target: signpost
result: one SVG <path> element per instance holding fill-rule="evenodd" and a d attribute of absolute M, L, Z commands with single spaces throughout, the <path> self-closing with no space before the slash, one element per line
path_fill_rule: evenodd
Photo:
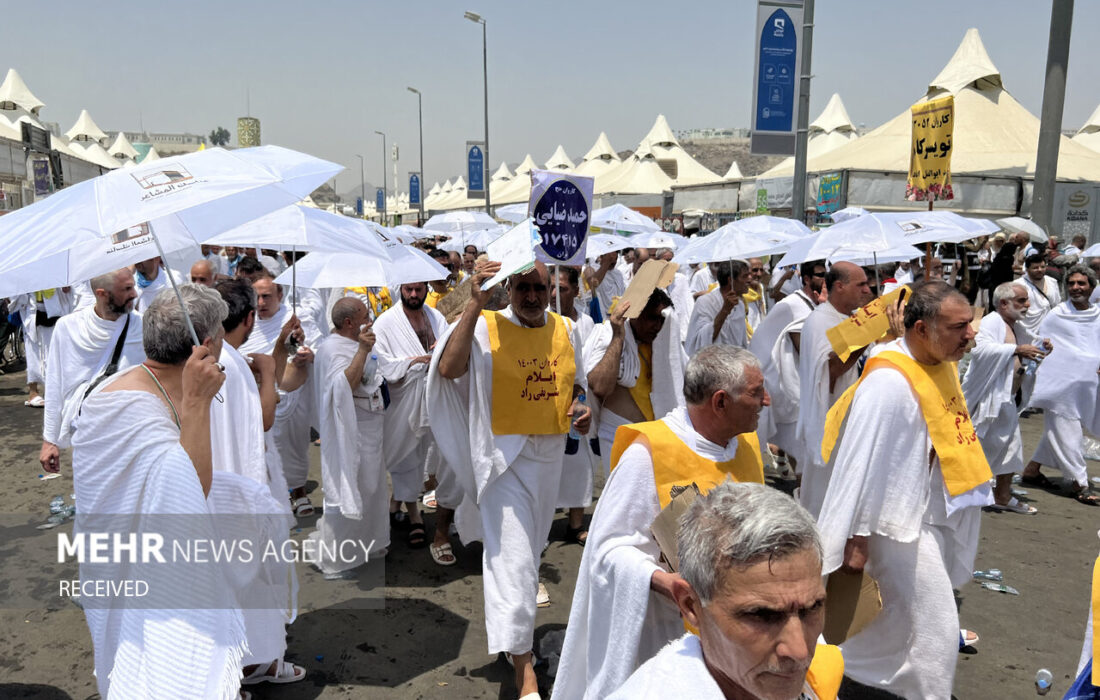
<path fill-rule="evenodd" d="M 484 141 L 467 141 L 466 145 L 467 151 L 467 198 L 484 198 L 486 194 L 486 179 L 484 151 Z"/>
<path fill-rule="evenodd" d="M 799 67 L 801 63 L 803 11 L 803 0 L 759 0 L 757 14 L 754 93 L 750 147 L 752 154 L 793 155 L 795 151 L 796 133 L 796 107 L 800 90 Z"/>

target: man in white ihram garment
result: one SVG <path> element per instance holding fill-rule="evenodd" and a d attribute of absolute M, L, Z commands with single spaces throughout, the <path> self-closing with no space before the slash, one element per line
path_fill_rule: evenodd
<path fill-rule="evenodd" d="M 658 420 L 623 426 L 616 437 L 611 475 L 601 495 L 590 525 L 590 535 L 582 558 L 554 690 L 554 699 L 602 698 L 622 684 L 636 668 L 684 631 L 671 591 L 679 576 L 667 570 L 650 525 L 677 490 L 694 483 L 704 492 L 728 478 L 763 483 L 762 462 L 754 433 L 760 411 L 768 402 L 757 360 L 745 349 L 714 345 L 702 350 L 690 360 L 682 378 L 685 404 Z"/>
<path fill-rule="evenodd" d="M 12 298 L 10 312 L 20 314 L 24 344 L 28 393 L 24 406 L 42 408 L 47 404 L 40 392 L 47 380 L 47 361 L 54 327 L 60 318 L 73 311 L 72 296 L 69 288 L 54 288 L 18 295 Z"/>
<path fill-rule="evenodd" d="M 868 361 L 860 381 L 844 393 L 829 412 L 822 448 L 832 473 L 818 519 L 824 554 L 823 572 L 867 572 L 880 586 L 883 610 L 868 626 L 842 644 L 847 675 L 858 682 L 913 700 L 950 700 L 960 639 L 959 619 L 953 590 L 971 579 L 978 542 L 981 507 L 993 502 L 988 482 L 993 477 L 970 419 L 955 365 L 973 337 L 973 311 L 964 295 L 940 280 L 917 285 L 904 311 L 904 337 L 885 345 Z"/>
<path fill-rule="evenodd" d="M 976 431 L 995 478 L 993 509 L 1024 514 L 1035 514 L 1036 507 L 1019 501 L 1011 492 L 1013 474 L 1023 470 L 1023 457 L 1018 414 L 1014 399 L 1023 371 L 1022 361 L 1041 359 L 1050 349 L 1049 344 L 1032 337 L 1020 321 L 1028 308 L 1029 300 L 1026 288 L 1019 282 L 1006 282 L 993 289 L 993 313 L 985 315 L 981 321 L 962 386 Z"/>
<path fill-rule="evenodd" d="M 811 516 L 787 495 L 762 484 L 724 482 L 693 502 L 684 516 L 678 537 L 681 577 L 673 586 L 673 595 L 684 619 L 700 631 L 682 635 L 641 666 L 610 698 L 616 700 L 662 700 L 669 697 L 697 700 L 728 700 L 734 698 L 763 698 L 779 700 L 836 700 L 843 677 L 844 661 L 838 647 L 816 643 L 825 625 L 825 589 L 821 575 L 821 545 Z"/>
<path fill-rule="evenodd" d="M 91 286 L 95 291 L 95 305 L 62 317 L 54 328 L 46 376 L 46 398 L 43 425 L 43 442 L 40 454 L 40 462 L 44 471 L 56 473 L 59 469 L 60 449 L 70 447 L 71 425 L 88 390 L 97 379 L 140 363 L 145 357 L 142 341 L 141 315 L 132 311 L 136 294 L 133 277 L 127 268 L 92 278 Z M 118 361 L 111 365 L 117 348 Z"/>
<path fill-rule="evenodd" d="M 306 517 L 313 514 L 313 507 L 306 493 L 306 484 L 309 467 L 310 427 L 317 425 L 313 398 L 312 375 L 313 351 L 321 341 L 322 333 L 313 323 L 311 315 L 303 316 L 299 323 L 290 306 L 285 305 L 282 287 L 266 272 L 261 271 L 260 276 L 252 283 L 257 297 L 256 321 L 247 341 L 240 346 L 242 354 L 255 353 L 269 354 L 276 358 L 276 376 L 283 379 L 285 367 L 286 341 L 292 337 L 296 349 L 290 360 L 301 373 L 294 375 L 303 379 L 303 383 L 279 381 L 279 402 L 276 409 L 275 423 L 270 438 L 281 460 L 294 514 L 299 517 Z"/>
<path fill-rule="evenodd" d="M 615 267 L 620 255 L 616 250 L 597 257 L 597 267 L 586 266 L 583 273 L 585 283 L 590 291 L 597 300 L 600 312 L 603 318 L 607 317 L 614 299 L 625 293 L 626 285 L 622 272 Z"/>
<path fill-rule="evenodd" d="M 483 581 L 489 654 L 506 653 L 514 664 L 516 686 L 522 700 L 539 697 L 532 656 L 540 555 L 550 529 L 559 487 L 566 435 L 572 425 L 581 434 L 587 433 L 591 411 L 575 400 L 585 389 L 580 350 L 570 322 L 548 311 L 550 275 L 541 262 L 528 272 L 508 278 L 509 306 L 502 312 L 482 312 L 492 292 L 480 288 L 500 271 L 500 262 L 482 261 L 476 265 L 470 299 L 458 321 L 439 342 L 430 367 L 428 390 L 432 430 L 439 444 L 449 446 L 443 455 L 463 487 L 464 498 L 454 517 L 462 541 L 484 540 Z"/>
<path fill-rule="evenodd" d="M 1040 470 L 1041 464 L 1058 468 L 1063 474 L 1064 488 L 1079 502 L 1090 506 L 1100 505 L 1100 496 L 1090 484 L 1084 455 L 1083 429 L 1094 435 L 1100 434 L 1100 399 L 1097 373 L 1100 368 L 1100 309 L 1089 301 L 1098 279 L 1089 267 L 1075 264 L 1066 273 L 1066 287 L 1069 300 L 1056 306 L 1044 319 L 1039 332 L 1053 343 L 1053 350 L 1037 369 L 1035 392 L 1031 395 L 1030 406 L 1043 408 L 1044 425 L 1042 437 L 1022 475 L 1022 482 L 1049 488 L 1053 484 Z"/>
<path fill-rule="evenodd" d="M 802 326 L 813 310 L 828 297 L 823 283 L 826 271 L 824 261 L 802 263 L 799 278 L 804 282 L 802 287 L 784 296 L 772 306 L 765 319 L 755 330 L 748 348 L 760 361 L 771 403 L 761 414 L 759 434 L 761 445 L 775 444 L 781 451 L 780 465 L 786 464 L 786 455 L 794 458 L 796 473 L 801 474 L 804 459 L 802 445 L 797 439 L 795 432 L 800 405 L 799 358 Z"/>
<path fill-rule="evenodd" d="M 255 292 L 246 280 L 232 279 L 217 283 L 216 290 L 227 305 L 228 313 L 222 324 L 225 334 L 219 358 L 227 378 L 221 392 L 223 400 L 211 404 L 211 444 L 213 468 L 217 472 L 230 472 L 248 478 L 253 485 L 240 488 L 215 501 L 215 509 L 234 530 L 234 537 L 256 542 L 267 541 L 264 526 L 270 523 L 280 549 L 287 540 L 292 521 L 289 505 L 285 499 L 286 485 L 278 460 L 270 461 L 266 457 L 265 433 L 274 423 L 276 396 L 274 359 L 269 355 L 250 353 L 246 358 L 236 349 L 248 338 L 255 321 Z M 290 563 L 277 557 L 265 557 L 250 572 L 244 585 L 254 597 L 242 610 L 250 650 L 243 660 L 244 685 L 266 682 L 281 684 L 304 680 L 306 669 L 282 660 L 286 649 L 286 625 L 292 621 L 290 611 L 297 607 L 291 597 Z M 265 601 L 275 607 L 264 607 Z"/>
<path fill-rule="evenodd" d="M 672 303 L 664 291 L 655 288 L 640 315 L 635 318 L 625 320 L 631 304 L 625 301 L 614 309 L 607 320 L 595 328 L 584 348 L 585 370 L 592 396 L 600 449 L 605 475 L 610 473 L 612 444 L 617 430 L 622 425 L 658 419 L 683 403 L 683 369 L 687 361 L 679 341 L 675 318 L 670 312 Z"/>
<path fill-rule="evenodd" d="M 800 338 L 799 359 L 799 394 L 801 398 L 795 436 L 804 449 L 800 502 L 814 517 L 818 516 L 828 480 L 819 450 L 823 434 L 826 414 L 839 396 L 859 378 L 857 363 L 867 348 L 854 351 L 846 361 L 840 361 L 827 336 L 827 331 L 845 320 L 858 308 L 871 300 L 871 293 L 866 273 L 858 266 L 848 262 L 836 262 L 828 272 L 824 281 L 829 299 L 814 309 L 804 322 Z"/>
<path fill-rule="evenodd" d="M 1045 258 L 1040 254 L 1032 254 L 1025 259 L 1025 274 L 1017 281 L 1025 286 L 1029 297 L 1029 307 L 1024 317 L 1021 321 L 1025 328 L 1034 336 L 1038 336 L 1039 327 L 1046 315 L 1061 302 L 1061 294 L 1059 290 L 1057 280 L 1046 275 L 1047 265 Z"/>
<path fill-rule="evenodd" d="M 145 362 L 100 384 L 84 403 L 73 432 L 74 491 L 81 506 L 75 531 L 98 532 L 121 527 L 123 532 L 154 531 L 179 544 L 217 537 L 208 497 L 221 477 L 241 479 L 234 474 L 213 475 L 211 455 L 210 406 L 225 377 L 215 360 L 221 346 L 226 305 L 213 289 L 184 284 L 179 291 L 201 345 L 194 348 L 178 299 L 170 292 L 147 304 L 143 319 Z M 213 698 L 228 700 L 240 697 L 241 664 L 247 650 L 243 619 L 223 565 L 186 566 L 167 562 L 131 563 L 119 551 L 110 564 L 80 563 L 82 581 L 105 577 L 146 581 L 145 597 L 81 597 L 93 644 L 97 686 L 102 698 Z"/>
<path fill-rule="evenodd" d="M 709 264 L 718 287 L 698 297 L 693 308 L 684 349 L 690 355 L 711 344 L 724 344 L 744 348 L 748 346 L 748 331 L 746 319 L 746 308 L 741 296 L 749 290 L 750 274 L 748 263 L 740 260 Z"/>
<path fill-rule="evenodd" d="M 159 256 L 134 264 L 134 275 L 137 286 L 137 297 L 134 308 L 139 312 L 149 305 L 161 291 L 172 288 L 172 279 L 179 286 L 187 281 L 184 275 L 174 270 L 170 272 L 164 266 Z"/>
<path fill-rule="evenodd" d="M 381 375 L 387 381 L 391 402 L 384 414 L 384 460 L 394 488 L 389 510 L 395 514 L 400 503 L 405 503 L 409 520 L 408 542 L 412 547 L 426 546 L 426 533 L 418 502 L 424 483 L 425 462 L 432 444 L 425 397 L 428 368 L 436 341 L 446 330 L 447 324 L 442 314 L 425 304 L 427 285 L 424 281 L 400 285 L 400 302 L 378 316 L 373 327 L 377 341 L 374 347 Z"/>
<path fill-rule="evenodd" d="M 376 341 L 366 306 L 355 297 L 345 297 L 335 303 L 332 310 L 333 332 L 321 342 L 316 354 L 313 382 L 319 421 L 324 512 L 310 538 L 318 546 L 336 547 L 337 557 L 322 556 L 316 564 L 328 579 L 352 578 L 351 570 L 373 559 L 384 557 L 389 545 L 388 494 L 383 456 L 383 412 L 385 408 L 383 393 L 383 377 L 371 355 Z"/>

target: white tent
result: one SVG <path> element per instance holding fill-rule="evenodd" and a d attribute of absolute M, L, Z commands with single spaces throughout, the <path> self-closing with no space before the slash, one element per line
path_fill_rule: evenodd
<path fill-rule="evenodd" d="M 557 148 L 550 158 L 546 161 L 545 165 L 546 169 L 551 170 L 570 171 L 576 166 L 566 153 L 562 145 L 558 144 Z"/>
<path fill-rule="evenodd" d="M 524 202 L 528 201 L 531 187 L 530 178 L 530 171 L 539 168 L 528 153 L 515 171 L 515 177 L 509 182 L 507 186 L 500 189 L 499 194 L 492 193 L 492 202 L 496 205 Z"/>
<path fill-rule="evenodd" d="M 619 168 L 596 179 L 594 194 L 658 194 L 669 189 L 674 182 L 658 163 L 648 144 L 643 142 L 637 151 L 624 161 Z"/>
<path fill-rule="evenodd" d="M 1081 129 L 1073 136 L 1071 140 L 1086 146 L 1095 151 L 1100 152 L 1100 106 L 1098 106 Z"/>
<path fill-rule="evenodd" d="M 585 155 L 581 163 L 572 170 L 575 174 L 598 178 L 611 172 L 621 164 L 621 159 L 611 145 L 605 132 L 601 132 L 595 143 Z"/>
<path fill-rule="evenodd" d="M 160 159 L 161 157 L 157 151 L 154 146 L 151 146 L 145 156 L 141 159 L 140 163 L 156 161 Z"/>
<path fill-rule="evenodd" d="M 476 200 L 470 200 L 467 196 L 467 183 L 463 177 L 459 176 L 452 185 L 450 192 L 440 198 L 432 207 L 433 210 L 445 210 L 463 208 L 475 205 Z"/>
<path fill-rule="evenodd" d="M 102 131 L 96 124 L 86 109 L 82 110 L 74 126 L 65 132 L 65 136 L 72 141 L 79 141 L 90 140 L 99 142 L 107 138 L 107 134 Z"/>
<path fill-rule="evenodd" d="M 0 104 L 15 107 L 11 109 L 0 109 L 0 137 L 16 141 L 22 141 L 22 129 L 20 125 L 23 121 L 39 128 L 45 128 L 33 114 L 14 103 L 5 102 Z M 55 136 L 54 141 L 58 140 Z"/>
<path fill-rule="evenodd" d="M 69 147 L 74 151 L 83 159 L 105 168 L 112 169 L 116 168 L 120 166 L 120 161 L 110 156 L 98 141 L 90 141 L 70 140 Z"/>
<path fill-rule="evenodd" d="M 451 192 L 453 187 L 452 183 L 448 178 L 438 190 L 425 201 L 425 209 L 434 209 L 437 203 L 446 199 Z"/>
<path fill-rule="evenodd" d="M 125 136 L 123 132 L 119 131 L 112 145 L 107 149 L 108 154 L 120 160 L 133 159 L 139 157 L 139 152 L 133 147 Z"/>
<path fill-rule="evenodd" d="M 1034 177 L 1040 120 L 1017 102 L 1003 86 L 1000 74 L 990 59 L 976 29 L 970 29 L 952 58 L 928 88 L 922 102 L 953 94 L 955 98 L 955 126 L 953 135 L 951 168 L 953 174 L 1017 177 Z M 911 137 L 911 113 L 907 108 L 898 116 L 861 137 L 822 155 L 808 159 L 807 172 L 825 172 L 845 169 L 886 172 L 907 172 Z M 1079 143 L 1062 136 L 1058 164 L 1058 180 L 1100 182 L 1100 154 Z M 790 175 L 794 172 L 792 166 L 771 175 Z"/>
<path fill-rule="evenodd" d="M 858 138 L 855 128 L 851 121 L 839 95 L 834 93 L 823 111 L 810 125 L 808 131 L 807 158 L 811 159 L 825 154 Z M 793 171 L 794 161 L 793 156 L 785 159 L 774 167 L 760 175 L 763 179 Z"/>
<path fill-rule="evenodd" d="M 431 204 L 438 196 L 442 190 L 441 185 L 437 182 L 435 182 L 424 198 L 423 201 L 425 209 L 430 209 Z"/>
<path fill-rule="evenodd" d="M 496 202 L 500 194 L 511 182 L 515 176 L 508 167 L 506 163 L 502 162 L 500 166 L 491 177 L 490 182 L 490 196 L 492 201 Z"/>
<path fill-rule="evenodd" d="M 14 68 L 10 68 L 3 82 L 0 86 L 0 110 L 9 111 L 18 108 L 36 116 L 44 105 L 28 88 L 19 74 Z"/>
<path fill-rule="evenodd" d="M 729 180 L 739 180 L 743 178 L 741 171 L 737 162 L 733 161 L 722 179 Z"/>
<path fill-rule="evenodd" d="M 687 185 L 719 181 L 723 179 L 698 162 L 679 145 L 664 115 L 658 115 L 656 121 L 642 141 L 642 145 L 647 146 L 661 168 L 676 185 Z"/>

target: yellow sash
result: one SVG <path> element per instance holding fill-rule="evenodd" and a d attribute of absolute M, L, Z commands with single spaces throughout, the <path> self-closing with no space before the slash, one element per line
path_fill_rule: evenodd
<path fill-rule="evenodd" d="M 746 337 L 746 341 L 751 341 L 753 336 L 754 330 L 749 321 L 749 305 L 758 302 L 761 298 L 761 294 L 754 289 L 750 288 L 741 298 L 745 309 Z"/>
<path fill-rule="evenodd" d="M 616 466 L 624 451 L 635 442 L 644 440 L 652 456 L 658 498 L 662 509 L 671 501 L 673 488 L 696 484 L 701 492 L 705 493 L 729 477 L 738 482 L 764 483 L 763 465 L 757 433 L 745 433 L 737 436 L 738 446 L 734 459 L 718 463 L 700 456 L 688 447 L 662 420 L 625 425 L 618 428 L 612 448 L 611 465 Z"/>
<path fill-rule="evenodd" d="M 576 366 L 567 323 L 558 314 L 548 313 L 546 325 L 536 328 L 523 327 L 503 318 L 496 312 L 483 311 L 482 315 L 486 322 L 492 355 L 492 430 L 494 434 L 564 434 L 570 430 L 570 420 L 567 413 L 572 403 Z"/>
<path fill-rule="evenodd" d="M 370 287 L 345 287 L 346 291 L 368 297 L 373 316 L 376 317 L 393 306 L 393 301 L 388 289 L 385 287 L 380 287 L 378 293 L 372 292 Z"/>
<path fill-rule="evenodd" d="M 1094 566 L 1092 582 L 1092 595 L 1091 593 L 1093 624 L 1093 633 L 1092 650 L 1093 654 L 1092 683 L 1095 686 L 1100 685 L 1100 672 L 1097 668 L 1097 660 L 1100 659 L 1100 557 L 1098 557 Z"/>
<path fill-rule="evenodd" d="M 56 294 L 56 289 L 52 288 L 46 290 L 38 291 L 34 293 L 35 300 L 40 303 L 44 302 L 46 299 L 51 298 Z"/>
<path fill-rule="evenodd" d="M 814 657 L 807 672 L 806 681 L 819 700 L 833 700 L 837 698 L 843 677 L 844 669 L 844 662 L 840 648 L 833 645 L 818 644 L 816 648 Z"/>
<path fill-rule="evenodd" d="M 899 352 L 887 350 L 869 359 L 859 380 L 838 399 L 827 415 L 824 438 L 822 444 L 822 456 L 828 463 L 856 389 L 871 372 L 881 367 L 892 367 L 903 374 L 918 397 L 935 453 L 939 456 L 943 478 L 948 491 L 952 496 L 957 496 L 993 478 L 991 471 L 975 432 L 961 388 L 955 363 L 922 364 Z"/>
<path fill-rule="evenodd" d="M 634 386 L 629 388 L 629 392 L 636 405 L 648 422 L 655 420 L 654 412 L 651 399 L 652 383 L 652 346 L 639 344 L 637 347 L 641 368 Z"/>

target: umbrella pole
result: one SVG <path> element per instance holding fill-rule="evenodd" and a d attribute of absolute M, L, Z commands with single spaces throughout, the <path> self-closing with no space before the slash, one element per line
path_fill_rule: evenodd
<path fill-rule="evenodd" d="M 877 251 L 872 251 L 873 257 L 874 266 L 876 282 L 876 287 L 878 290 L 880 296 L 882 296 L 882 286 L 880 278 L 879 267 L 877 260 Z"/>
<path fill-rule="evenodd" d="M 926 255 L 924 277 L 925 281 L 930 280 L 930 274 L 932 258 L 932 244 L 930 241 L 926 243 Z M 933 211 L 933 200 L 929 198 L 928 205 L 928 211 Z"/>
<path fill-rule="evenodd" d="M 296 288 L 296 265 L 297 261 L 296 250 L 296 244 L 292 244 L 292 256 L 293 260 L 292 269 L 292 315 L 296 317 L 297 286 Z"/>
<path fill-rule="evenodd" d="M 185 306 L 177 284 L 173 277 L 160 241 L 150 221 L 149 228 L 157 248 L 161 263 L 178 300 L 187 326 L 195 346 L 200 346 L 201 344 Z"/>

